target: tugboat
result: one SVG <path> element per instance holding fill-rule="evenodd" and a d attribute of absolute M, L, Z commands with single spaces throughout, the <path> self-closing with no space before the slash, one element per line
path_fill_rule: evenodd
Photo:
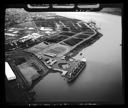
<path fill-rule="evenodd" d="M 75 69 L 71 69 L 73 70 L 67 75 L 67 82 L 69 83 L 75 80 L 78 75 L 85 69 L 86 65 L 86 59 L 84 57 L 78 64 L 78 65 L 73 68 Z"/>

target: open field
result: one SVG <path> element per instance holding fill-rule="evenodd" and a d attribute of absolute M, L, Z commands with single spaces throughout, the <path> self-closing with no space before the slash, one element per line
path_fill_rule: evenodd
<path fill-rule="evenodd" d="M 85 22 L 80 21 L 80 20 L 68 18 L 57 15 L 55 15 L 54 18 L 50 19 L 42 18 L 33 18 L 33 21 L 32 19 L 27 22 L 23 22 L 15 25 L 15 27 L 11 27 L 5 30 L 6 41 L 5 48 L 6 46 L 6 51 L 14 50 L 18 48 L 24 49 L 32 47 L 37 44 L 41 43 L 42 42 L 46 42 L 46 44 L 58 43 L 59 42 L 63 41 L 63 43 L 65 43 L 70 46 L 73 46 L 77 44 L 81 41 L 84 40 L 78 36 L 74 38 L 71 38 L 79 33 L 83 34 L 81 33 L 83 32 L 87 35 L 90 36 L 94 34 L 94 31 L 87 26 L 87 24 L 85 24 Z M 33 36 L 35 36 L 38 35 L 39 37 L 35 39 L 33 39 Z M 65 29 L 69 31 L 67 31 L 63 30 Z M 86 36 L 83 38 L 85 39 Z"/>
<path fill-rule="evenodd" d="M 87 38 L 91 35 L 83 34 L 81 34 L 75 37 L 82 38 Z"/>
<path fill-rule="evenodd" d="M 71 46 L 73 46 L 83 40 L 84 39 L 75 38 L 73 37 L 63 42 Z"/>

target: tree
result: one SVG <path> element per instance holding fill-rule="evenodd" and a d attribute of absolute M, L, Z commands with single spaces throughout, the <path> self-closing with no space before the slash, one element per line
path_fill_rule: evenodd
<path fill-rule="evenodd" d="M 11 26 L 12 27 L 16 25 L 17 24 L 19 24 L 29 20 L 29 19 L 28 15 L 26 11 L 22 9 L 14 9 L 8 8 L 10 9 L 6 9 L 5 18 L 5 28 L 7 28 Z"/>

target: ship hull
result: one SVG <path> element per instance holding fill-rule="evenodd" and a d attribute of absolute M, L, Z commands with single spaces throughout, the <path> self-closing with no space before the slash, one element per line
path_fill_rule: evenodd
<path fill-rule="evenodd" d="M 78 76 L 86 67 L 86 62 L 82 62 L 81 66 L 78 66 L 78 68 L 74 70 L 74 73 L 73 71 L 71 77 L 69 77 L 67 78 L 67 82 L 70 83 L 74 81 Z M 75 73 L 75 71 L 76 71 L 76 72 Z"/>

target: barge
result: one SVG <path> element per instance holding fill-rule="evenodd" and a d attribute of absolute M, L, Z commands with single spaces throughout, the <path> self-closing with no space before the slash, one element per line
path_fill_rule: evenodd
<path fill-rule="evenodd" d="M 81 61 L 77 64 L 78 65 L 74 67 L 74 69 L 70 70 L 72 71 L 68 73 L 70 74 L 67 74 L 66 78 L 68 83 L 69 83 L 75 80 L 78 76 L 86 67 L 86 61 Z"/>

